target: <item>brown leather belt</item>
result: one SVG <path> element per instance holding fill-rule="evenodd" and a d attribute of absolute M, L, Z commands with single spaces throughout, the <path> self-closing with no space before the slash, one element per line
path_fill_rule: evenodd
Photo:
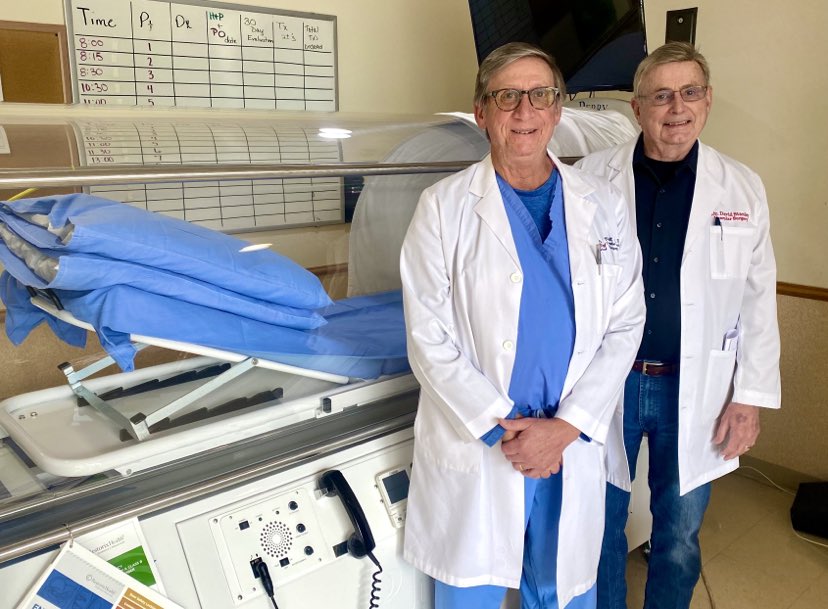
<path fill-rule="evenodd" d="M 633 371 L 640 372 L 647 376 L 664 376 L 675 375 L 679 370 L 678 364 L 658 362 L 650 362 L 642 360 L 636 360 L 633 364 L 632 369 Z"/>

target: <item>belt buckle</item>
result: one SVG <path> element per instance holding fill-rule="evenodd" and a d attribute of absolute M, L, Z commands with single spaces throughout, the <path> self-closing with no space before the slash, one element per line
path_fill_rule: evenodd
<path fill-rule="evenodd" d="M 646 377 L 651 375 L 648 370 L 651 366 L 655 369 L 664 365 L 662 362 L 657 362 L 644 361 L 642 364 L 642 372 Z"/>

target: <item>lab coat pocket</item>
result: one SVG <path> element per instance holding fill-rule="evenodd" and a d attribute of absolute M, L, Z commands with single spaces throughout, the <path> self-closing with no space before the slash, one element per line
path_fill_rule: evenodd
<path fill-rule="evenodd" d="M 708 362 L 702 410 L 704 419 L 709 420 L 718 418 L 732 393 L 732 383 L 737 351 L 733 349 L 724 351 L 716 350 L 711 351 Z"/>
<path fill-rule="evenodd" d="M 619 276 L 621 272 L 621 266 L 614 264 L 599 264 L 600 274 L 599 314 L 601 321 L 601 328 L 605 330 L 608 326 L 616 296 L 616 288 Z"/>
<path fill-rule="evenodd" d="M 710 227 L 710 265 L 711 279 L 727 279 L 746 278 L 754 248 L 756 227 L 748 225 L 741 226 L 725 225 L 715 225 Z"/>

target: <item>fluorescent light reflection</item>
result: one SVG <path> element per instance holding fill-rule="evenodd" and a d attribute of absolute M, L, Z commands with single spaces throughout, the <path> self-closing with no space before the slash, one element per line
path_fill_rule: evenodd
<path fill-rule="evenodd" d="M 337 128 L 330 128 L 324 127 L 319 129 L 318 137 L 329 139 L 343 139 L 350 138 L 352 134 L 352 130 Z"/>
<path fill-rule="evenodd" d="M 260 244 L 251 244 L 244 247 L 239 250 L 240 253 L 244 253 L 258 251 L 265 249 L 267 249 L 272 245 L 269 243 L 262 243 Z"/>

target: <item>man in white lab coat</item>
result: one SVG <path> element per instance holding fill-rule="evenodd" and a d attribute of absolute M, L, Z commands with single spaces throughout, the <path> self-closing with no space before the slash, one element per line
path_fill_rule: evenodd
<path fill-rule="evenodd" d="M 560 117 L 563 79 L 553 60 L 541 50 L 518 42 L 496 49 L 480 66 L 475 93 L 475 118 L 492 143 L 489 157 L 423 191 L 402 248 L 401 269 L 410 362 L 422 388 L 415 426 L 414 462 L 408 503 L 404 555 L 414 566 L 435 578 L 436 609 L 498 609 L 508 588 L 520 588 L 523 608 L 588 609 L 595 606 L 595 583 L 601 542 L 606 481 L 624 473 L 625 461 L 621 444 L 620 391 L 640 340 L 644 313 L 640 254 L 622 195 L 605 180 L 561 164 L 546 148 Z"/>
<path fill-rule="evenodd" d="M 645 609 L 687 609 L 700 573 L 701 564 L 698 534 L 710 495 L 710 481 L 738 468 L 738 456 L 747 452 L 758 439 L 760 407 L 780 407 L 779 342 L 776 314 L 776 268 L 769 233 L 768 206 L 762 180 L 748 168 L 698 141 L 713 99 L 706 59 L 689 44 L 669 42 L 649 55 L 636 70 L 632 106 L 643 134 L 627 144 L 584 157 L 579 166 L 606 177 L 626 194 L 642 248 L 647 317 L 642 343 L 624 390 L 624 442 L 633 477 L 642 434 L 649 435 L 649 479 L 653 520 Z M 625 570 L 627 547 L 624 530 L 630 493 L 610 485 L 607 494 L 607 521 L 599 571 L 598 604 L 602 609 L 626 608 Z"/>

